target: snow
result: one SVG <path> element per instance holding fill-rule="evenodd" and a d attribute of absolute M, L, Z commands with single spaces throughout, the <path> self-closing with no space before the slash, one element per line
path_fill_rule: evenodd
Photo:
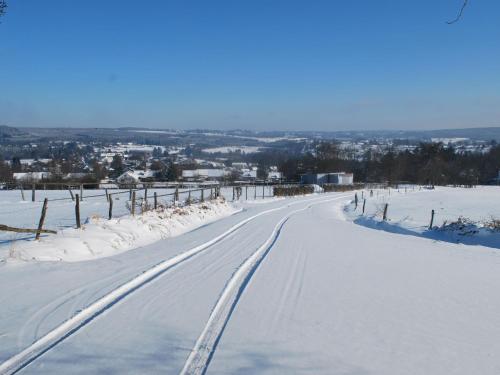
<path fill-rule="evenodd" d="M 443 241 L 500 248 L 500 231 L 486 228 L 487 224 L 500 217 L 500 186 L 482 186 L 471 188 L 437 187 L 433 190 L 423 189 L 411 187 L 397 189 L 375 190 L 373 198 L 369 196 L 369 190 L 364 190 L 364 195 L 367 199 L 364 216 L 362 212 L 361 192 L 358 192 L 359 202 L 358 209 L 354 210 L 353 202 L 346 207 L 346 214 L 348 218 L 358 224 L 377 229 L 397 233 L 424 237 Z M 388 206 L 387 222 L 382 222 L 382 212 L 386 202 Z M 433 229 L 429 230 L 432 209 L 435 213 L 433 223 Z M 465 225 L 459 224 L 465 221 Z"/>
<path fill-rule="evenodd" d="M 98 217 L 91 218 L 89 222 L 80 229 L 72 228 L 62 230 L 56 235 L 50 235 L 37 241 L 19 242 L 12 245 L 10 251 L 10 257 L 18 260 L 51 261 L 59 261 L 76 262 L 112 256 L 128 250 L 149 244 L 169 237 L 176 236 L 239 211 L 223 200 L 212 202 L 207 202 L 181 207 L 170 207 L 144 213 L 136 216 L 128 215 L 120 218 L 109 220 Z"/>
<path fill-rule="evenodd" d="M 313 202 L 302 208 L 292 211 L 282 218 L 275 226 L 272 233 L 262 245 L 253 253 L 244 262 L 235 272 L 225 287 L 215 306 L 210 315 L 209 319 L 181 371 L 181 375 L 200 375 L 205 373 L 216 346 L 221 337 L 226 325 L 244 290 L 257 268 L 271 249 L 282 229 L 284 225 L 292 215 L 310 208 L 316 204 L 325 204 L 328 200 L 322 200 L 318 202 Z M 337 200 L 342 197 L 337 197 L 330 200 Z"/>
<path fill-rule="evenodd" d="M 500 252 L 490 247 L 440 241 L 406 233 L 372 229 L 355 222 L 361 216 L 351 208 L 354 192 L 313 194 L 306 196 L 233 203 L 240 211 L 185 233 L 108 257 L 82 262 L 0 262 L 0 367 L 0 373 L 20 368 L 24 374 L 147 373 L 180 374 L 184 368 L 191 374 L 390 374 L 500 374 L 500 301 L 497 297 L 500 280 Z M 389 200 L 389 225 L 409 215 L 408 208 L 414 208 L 411 222 L 423 227 L 427 221 L 425 212 L 440 202 L 475 220 L 495 213 L 499 189 L 489 187 L 473 189 L 440 188 L 429 191 L 378 191 L 368 200 L 366 217 L 375 213 L 381 203 Z"/>
<path fill-rule="evenodd" d="M 247 223 L 269 212 L 279 210 L 279 208 L 274 208 L 255 215 L 239 223 L 220 235 L 205 243 L 158 264 L 105 295 L 81 311 L 79 311 L 72 317 L 36 341 L 30 346 L 18 354 L 9 359 L 0 365 L 0 372 L 11 371 L 16 371 L 43 353 L 60 340 L 78 329 L 92 319 L 138 288 L 150 282 L 167 270 L 187 259 L 206 249 L 215 243 L 234 232 Z"/>
<path fill-rule="evenodd" d="M 231 318 L 216 350 L 207 374 L 281 374 L 286 373 L 311 374 L 497 374 L 500 369 L 500 360 L 496 354 L 500 348 L 500 303 L 495 296 L 500 276 L 500 254 L 483 248 L 472 249 L 425 239 L 376 231 L 343 221 L 332 206 L 322 205 L 291 218 L 276 245 L 256 273 Z"/>
<path fill-rule="evenodd" d="M 0 190 L 0 224 L 7 224 L 14 227 L 23 228 L 37 228 L 44 198 L 49 198 L 48 207 L 44 225 L 45 229 L 60 230 L 75 227 L 75 203 L 71 200 L 69 191 L 57 190 L 36 190 L 36 202 L 31 202 L 31 190 L 24 190 L 25 199 L 23 202 L 20 190 Z M 106 198 L 104 189 L 99 190 L 84 190 L 83 194 L 84 198 L 80 203 L 81 222 L 84 223 L 96 218 L 108 218 L 109 204 Z M 0 232 L 0 260 L 8 255 L 9 249 L 23 241 L 30 241 L 34 238 L 33 234 L 6 232 Z M 113 200 L 113 217 L 118 218 L 130 214 L 127 205 L 129 201 L 129 190 L 119 189 L 109 189 L 108 193 L 112 194 Z M 158 196 L 158 203 L 164 205 L 172 205 L 175 188 L 156 188 L 148 190 L 148 200 L 151 204 L 155 191 Z M 254 187 L 249 187 L 247 196 L 244 191 L 242 199 L 262 201 L 262 187 L 258 185 L 256 196 Z M 232 200 L 232 187 L 221 187 L 221 195 L 228 200 Z M 179 198 L 182 202 L 188 197 L 187 189 L 179 189 Z M 136 198 L 139 203 L 144 199 L 144 190 L 136 192 Z M 266 197 L 272 196 L 272 187 L 267 186 L 264 192 Z M 191 199 L 199 199 L 201 193 L 198 191 L 191 194 Z M 209 187 L 205 192 L 205 200 L 209 194 Z M 74 194 L 80 193 L 80 190 L 73 190 Z"/>
<path fill-rule="evenodd" d="M 316 184 L 311 185 L 313 186 L 313 189 L 314 193 L 321 193 L 325 190 L 322 187 Z"/>
<path fill-rule="evenodd" d="M 435 143 L 440 142 L 441 142 L 444 144 L 453 143 L 457 143 L 464 142 L 469 140 L 469 138 L 451 137 L 453 138 L 431 138 L 431 141 Z"/>
<path fill-rule="evenodd" d="M 299 137 L 288 136 L 282 137 L 263 137 L 247 136 L 228 134 L 220 133 L 216 133 L 204 132 L 206 133 L 201 133 L 202 135 L 209 136 L 235 138 L 253 140 L 260 142 L 267 143 L 272 143 L 282 141 L 291 141 L 298 142 L 307 140 L 307 138 Z"/>
<path fill-rule="evenodd" d="M 250 146 L 226 146 L 224 147 L 219 147 L 203 149 L 203 152 L 212 154 L 215 153 L 232 153 L 240 151 L 243 154 L 259 153 L 264 147 Z"/>

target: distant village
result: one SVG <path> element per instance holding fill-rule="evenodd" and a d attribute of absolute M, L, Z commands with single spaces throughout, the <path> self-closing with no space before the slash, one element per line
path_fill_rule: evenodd
<path fill-rule="evenodd" d="M 24 158 L 14 157 L 10 160 L 1 161 L 1 176 L 3 181 L 22 182 L 91 182 L 107 183 L 115 182 L 121 185 L 126 185 L 156 181 L 176 181 L 193 182 L 216 181 L 235 181 L 248 182 L 263 181 L 280 182 L 283 177 L 277 166 L 268 166 L 263 170 L 253 163 L 229 160 L 229 158 L 211 158 L 211 160 L 192 157 L 185 153 L 186 149 L 181 147 L 170 147 L 129 143 L 118 143 L 102 147 L 97 147 L 76 142 L 56 146 L 59 155 L 52 158 Z M 38 144 L 30 144 L 24 147 L 31 150 L 38 148 Z"/>
<path fill-rule="evenodd" d="M 20 141 L 33 135 L 3 126 L 4 133 L 0 134 L 0 182 L 10 185 L 36 183 L 80 183 L 97 184 L 112 183 L 123 186 L 149 182 L 168 182 L 197 183 L 210 182 L 245 183 L 269 183 L 298 182 L 310 184 L 335 184 L 346 185 L 354 183 L 356 174 L 360 181 L 391 181 L 394 167 L 389 166 L 394 154 L 404 159 L 406 153 L 422 152 L 420 140 L 376 138 L 334 139 L 329 140 L 319 139 L 315 136 L 306 137 L 292 136 L 261 137 L 219 133 L 197 132 L 171 133 L 166 131 L 110 130 L 98 135 L 81 134 L 81 130 L 67 137 L 72 140 L 50 139 L 46 134 L 33 141 Z M 434 138 L 430 144 L 439 144 L 445 156 L 447 149 L 456 155 L 490 155 L 492 148 L 497 149 L 496 142 L 471 140 L 467 138 Z M 494 170 L 487 173 L 487 181 L 495 182 L 500 180 Z M 426 172 L 427 176 L 417 177 L 422 180 L 437 179 L 434 172 Z M 133 142 L 105 140 L 112 139 L 134 138 Z M 478 177 L 469 173 L 464 179 L 472 181 Z M 411 180 L 398 171 L 401 180 Z M 142 138 L 144 142 L 136 142 Z"/>

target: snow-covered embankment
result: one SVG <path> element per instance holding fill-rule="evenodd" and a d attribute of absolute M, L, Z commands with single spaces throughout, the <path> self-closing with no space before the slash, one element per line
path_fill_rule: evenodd
<path fill-rule="evenodd" d="M 72 228 L 59 231 L 57 235 L 47 236 L 38 241 L 18 242 L 11 248 L 10 258 L 24 260 L 47 261 L 63 261 L 72 262 L 88 260 L 111 256 L 167 238 L 180 235 L 196 228 L 240 211 L 232 205 L 222 200 L 211 202 L 206 202 L 183 207 L 171 207 L 134 216 L 126 216 L 110 220 L 99 217 L 93 217 L 79 229 Z"/>

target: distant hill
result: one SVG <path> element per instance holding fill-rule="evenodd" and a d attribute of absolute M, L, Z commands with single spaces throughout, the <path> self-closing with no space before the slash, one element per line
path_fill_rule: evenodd
<path fill-rule="evenodd" d="M 480 140 L 487 141 L 494 140 L 500 142 L 500 127 L 484 127 L 482 128 L 446 129 L 417 131 L 413 130 L 387 130 L 347 131 L 308 131 L 286 132 L 288 134 L 294 134 L 298 136 L 333 139 L 359 139 L 374 138 L 397 139 L 404 139 L 429 141 L 433 138 L 468 138 L 472 140 Z M 270 135 L 276 136 L 276 132 L 269 132 Z"/>
<path fill-rule="evenodd" d="M 107 128 L 39 128 L 33 127 L 17 128 L 5 126 L 0 126 L 0 141 L 49 139 L 90 141 L 91 140 L 132 142 L 159 142 L 167 144 L 185 141 L 218 145 L 222 139 L 224 143 L 239 143 L 248 142 L 259 143 L 258 138 L 286 137 L 284 136 L 324 139 L 348 139 L 352 140 L 361 139 L 407 139 L 417 141 L 430 141 L 434 138 L 467 138 L 478 141 L 487 141 L 494 140 L 500 143 L 500 127 L 467 128 L 461 129 L 417 130 L 374 130 L 360 131 L 356 130 L 350 131 L 271 131 L 259 132 L 247 130 L 200 130 L 150 129 L 137 127 Z M 205 136 L 210 133 L 210 137 Z"/>
<path fill-rule="evenodd" d="M 23 139 L 30 136 L 31 135 L 27 132 L 14 127 L 10 127 L 5 125 L 0 125 L 0 143 L 1 141 L 18 140 Z"/>
<path fill-rule="evenodd" d="M 17 128 L 4 125 L 0 125 L 0 136 L 14 136 L 26 134 L 27 133 L 22 131 Z"/>

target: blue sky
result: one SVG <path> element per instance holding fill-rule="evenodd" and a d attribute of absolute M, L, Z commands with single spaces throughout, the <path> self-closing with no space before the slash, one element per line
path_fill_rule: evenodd
<path fill-rule="evenodd" d="M 9 7 L 0 24 L 0 124 L 15 126 L 127 127 L 196 128 L 274 130 L 420 129 L 500 126 L 500 0 L 470 0 L 461 21 L 453 25 L 446 24 L 459 10 L 462 0 L 361 0 L 357 1 L 289 0 L 210 1 L 128 0 L 7 0 Z"/>

